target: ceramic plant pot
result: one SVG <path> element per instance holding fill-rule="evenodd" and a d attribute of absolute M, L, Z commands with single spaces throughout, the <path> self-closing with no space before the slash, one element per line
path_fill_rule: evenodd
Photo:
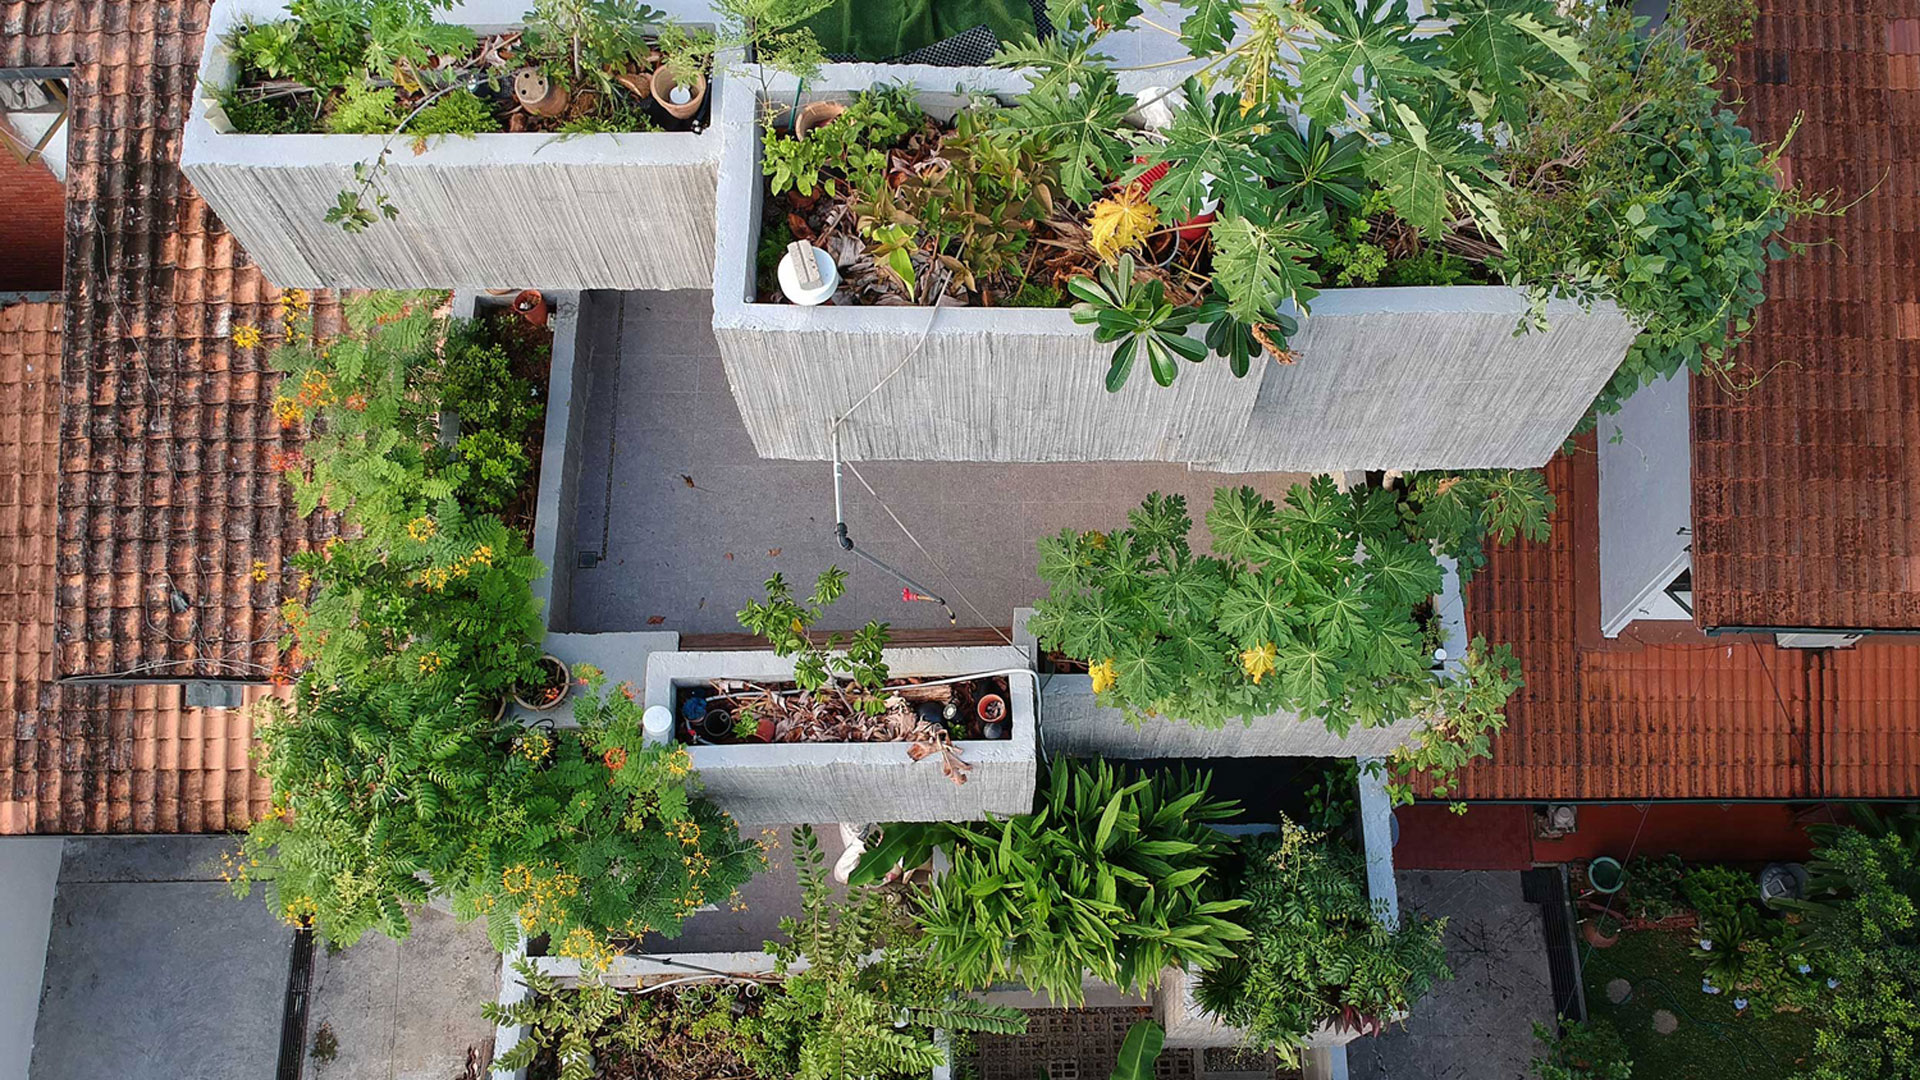
<path fill-rule="evenodd" d="M 514 700 L 522 707 L 534 712 L 549 712 L 559 707 L 568 698 L 571 687 L 570 674 L 565 664 L 552 654 L 545 654 L 537 663 L 537 682 L 530 685 L 517 685 L 514 689 Z"/>
<path fill-rule="evenodd" d="M 654 71 L 651 77 L 651 88 L 656 104 L 671 116 L 679 120 L 691 120 L 701 110 L 707 91 L 707 78 L 703 75 L 696 76 L 690 85 L 682 87 L 666 68 Z"/>
<path fill-rule="evenodd" d="M 543 117 L 555 117 L 565 112 L 570 100 L 566 89 L 552 83 L 544 73 L 535 68 L 523 68 L 515 73 L 512 85 L 514 95 L 519 104 L 530 113 Z"/>

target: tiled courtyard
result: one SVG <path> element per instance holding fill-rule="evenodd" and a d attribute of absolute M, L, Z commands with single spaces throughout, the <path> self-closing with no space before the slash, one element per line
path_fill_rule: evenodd
<path fill-rule="evenodd" d="M 764 460 L 757 455 L 735 407 L 710 323 L 710 300 L 704 293 L 587 293 L 579 364 L 593 366 L 577 511 L 577 548 L 604 560 L 574 573 L 570 630 L 582 632 L 657 629 L 696 634 L 737 632 L 735 614 L 773 571 L 803 585 L 832 563 L 849 572 L 849 592 L 822 626 L 845 629 L 878 618 L 902 629 L 946 626 L 946 616 L 935 604 L 902 603 L 899 583 L 836 547 L 831 464 Z M 1014 609 L 1042 596 L 1033 543 L 1064 528 L 1105 530 L 1125 525 L 1125 512 L 1150 492 L 1183 493 L 1200 521 L 1217 486 L 1248 483 L 1277 498 L 1303 476 L 1280 473 L 1238 475 L 1190 470 L 1183 465 L 1135 462 L 1032 464 L 877 462 L 856 465 L 879 497 L 868 494 L 850 469 L 843 482 L 850 535 L 861 547 L 947 597 L 963 626 L 1007 626 Z M 926 548 L 924 555 L 888 516 L 887 506 Z M 1088 372 L 1088 393 L 1101 393 L 1098 372 Z"/>

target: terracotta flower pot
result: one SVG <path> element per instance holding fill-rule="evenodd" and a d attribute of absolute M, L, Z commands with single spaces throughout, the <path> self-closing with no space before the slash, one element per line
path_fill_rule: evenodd
<path fill-rule="evenodd" d="M 796 139 L 803 139 L 808 132 L 840 117 L 846 110 L 846 106 L 837 102 L 822 101 L 810 103 L 801 107 L 796 116 L 794 124 L 794 134 Z"/>
<path fill-rule="evenodd" d="M 542 292 L 535 289 L 526 289 L 516 295 L 512 304 L 513 310 L 535 327 L 545 327 L 549 322 L 550 310 Z"/>
<path fill-rule="evenodd" d="M 547 712 L 556 708 L 568 698 L 571 687 L 570 674 L 565 664 L 552 654 L 545 654 L 537 661 L 538 682 L 531 685 L 515 685 L 513 699 L 524 708 L 536 712 Z"/>
<path fill-rule="evenodd" d="M 1589 918 L 1581 923 L 1581 937 L 1595 948 L 1602 949 L 1609 948 L 1618 943 L 1622 932 L 1618 925 L 1599 918 Z"/>
<path fill-rule="evenodd" d="M 707 90 L 707 78 L 703 75 L 698 75 L 691 84 L 683 88 L 666 68 L 653 71 L 651 78 L 651 89 L 656 103 L 671 116 L 680 120 L 690 120 L 698 113 L 704 102 Z M 685 101 L 676 101 L 676 91 L 684 91 Z"/>
<path fill-rule="evenodd" d="M 987 694 L 980 698 L 976 705 L 976 713 L 982 724 L 999 723 L 1007 717 L 1007 707 L 1004 698 L 997 694 Z"/>
<path fill-rule="evenodd" d="M 523 68 L 515 73 L 513 80 L 513 92 L 520 105 L 530 113 L 544 117 L 555 117 L 565 112 L 569 103 L 569 95 L 565 89 L 552 83 L 545 74 L 536 68 Z"/>

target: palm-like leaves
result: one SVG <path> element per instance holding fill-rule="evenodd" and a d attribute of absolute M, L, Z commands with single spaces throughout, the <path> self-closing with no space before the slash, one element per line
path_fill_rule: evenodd
<path fill-rule="evenodd" d="M 1164 285 L 1157 280 L 1135 283 L 1133 257 L 1122 254 L 1117 266 L 1100 268 L 1097 279 L 1075 278 L 1067 286 L 1078 301 L 1070 310 L 1075 323 L 1094 326 L 1095 340 L 1104 343 L 1118 342 L 1105 381 L 1108 392 L 1117 392 L 1127 383 L 1136 361 L 1144 355 L 1155 382 L 1170 387 L 1178 373 L 1178 359 L 1199 362 L 1207 355 L 1205 342 L 1187 336 L 1184 330 L 1196 320 L 1197 310 L 1167 302 Z"/>

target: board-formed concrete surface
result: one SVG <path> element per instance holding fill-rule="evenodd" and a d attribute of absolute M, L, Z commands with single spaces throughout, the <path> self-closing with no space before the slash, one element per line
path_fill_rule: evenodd
<path fill-rule="evenodd" d="M 1455 975 L 1414 1006 L 1408 1021 L 1380 1038 L 1361 1038 L 1347 1046 L 1351 1080 L 1533 1080 L 1529 1064 L 1537 1049 L 1532 1033 L 1533 1022 L 1551 1024 L 1555 1014 L 1540 907 L 1523 900 L 1519 872 L 1414 870 L 1396 874 L 1402 905 L 1415 911 L 1449 920 L 1445 933 L 1447 960 Z"/>
<path fill-rule="evenodd" d="M 56 896 L 30 1076 L 35 1080 L 75 1080 L 189 1078 L 196 1080 L 265 1080 L 275 1074 L 293 934 L 267 911 L 259 896 L 237 900 L 220 877 L 221 853 L 236 846 L 232 837 L 169 837 L 149 839 L 96 838 L 68 840 Z"/>
<path fill-rule="evenodd" d="M 590 294 L 582 304 L 579 367 L 590 366 L 573 550 L 558 553 L 572 584 L 565 631 L 670 630 L 685 634 L 738 633 L 735 612 L 763 594 L 762 582 L 777 570 L 804 595 L 819 572 L 834 563 L 849 574 L 848 593 L 819 625 L 846 629 L 876 618 L 899 628 L 944 628 L 948 618 L 936 604 L 902 602 L 900 583 L 835 545 L 832 470 L 828 463 L 763 460 L 756 452 L 735 404 L 710 324 L 711 299 L 700 292 Z M 870 495 L 850 470 L 843 479 L 849 531 L 859 546 L 914 577 L 952 603 L 961 626 L 1008 626 L 1016 606 L 1028 606 L 1045 591 L 1036 571 L 1036 540 L 1067 528 L 1109 530 L 1126 526 L 1126 513 L 1151 491 L 1185 495 L 1196 522 L 1203 520 L 1216 487 L 1249 484 L 1276 500 L 1305 475 L 1288 473 L 1222 474 L 1151 462 L 1044 464 L 865 462 L 856 467 L 879 495 Z M 927 549 L 923 555 L 887 514 L 888 506 Z M 599 561 L 590 569 L 575 568 L 582 552 Z"/>
<path fill-rule="evenodd" d="M 305 1075 L 310 1080 L 451 1080 L 465 1075 L 469 1055 L 482 1067 L 491 1059 L 494 1027 L 482 1017 L 482 1005 L 498 996 L 501 961 L 480 921 L 462 923 L 440 911 L 425 907 L 413 913 L 413 931 L 403 943 L 372 933 L 345 950 L 315 949 Z"/>

